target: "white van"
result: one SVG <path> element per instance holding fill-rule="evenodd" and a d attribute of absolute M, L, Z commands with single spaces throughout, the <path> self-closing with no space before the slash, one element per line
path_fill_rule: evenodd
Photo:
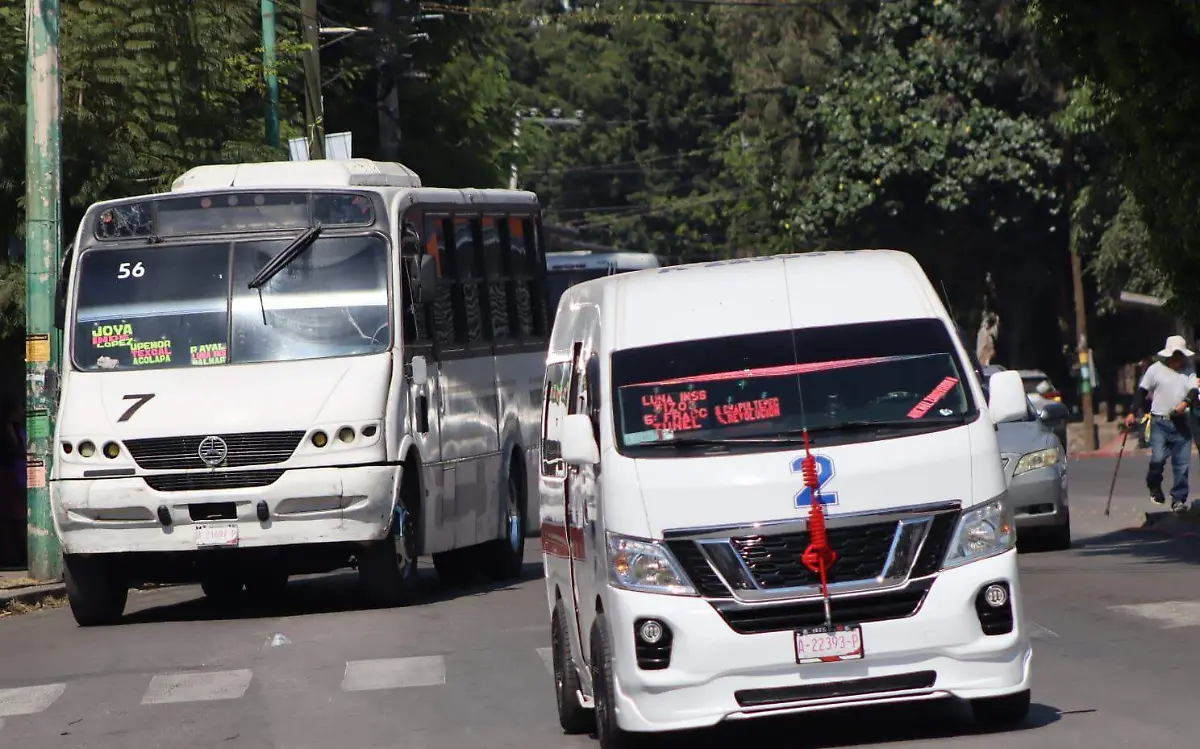
<path fill-rule="evenodd" d="M 969 699 L 978 720 L 994 725 L 1019 724 L 1030 708 L 1031 646 L 1022 611 L 1013 522 L 997 447 L 995 423 L 1023 416 L 1027 404 L 1019 374 L 1004 371 L 991 378 L 987 406 L 977 369 L 933 287 L 912 256 L 890 250 L 774 256 L 644 270 L 570 287 L 560 301 L 548 351 L 540 485 L 542 541 L 560 722 L 567 733 L 595 731 L 604 749 L 627 745 L 631 733 L 705 727 L 724 721 L 857 705 L 944 698 Z M 824 596 L 819 578 L 804 565 L 813 495 L 801 477 L 806 429 L 818 469 L 818 492 L 836 559 Z"/>

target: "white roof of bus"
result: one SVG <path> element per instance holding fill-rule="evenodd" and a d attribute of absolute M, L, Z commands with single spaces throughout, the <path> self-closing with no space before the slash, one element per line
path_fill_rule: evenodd
<path fill-rule="evenodd" d="M 345 187 L 421 187 L 420 176 L 402 164 L 391 162 L 380 162 L 367 159 L 344 160 L 318 160 L 206 165 L 193 168 L 176 179 L 172 185 L 172 192 L 243 187 L 260 188 L 294 188 L 298 186 Z"/>
<path fill-rule="evenodd" d="M 599 304 L 604 321 L 601 327 L 613 332 L 603 344 L 609 350 L 631 348 L 674 342 L 785 329 L 928 317 L 950 319 L 918 262 L 909 253 L 887 250 L 792 254 L 677 266 L 615 275 L 570 287 L 560 300 L 560 314 L 577 304 Z M 551 345 L 553 352 L 570 345 L 555 338 Z"/>
<path fill-rule="evenodd" d="M 631 251 L 625 252 L 600 252 L 588 250 L 548 252 L 546 258 L 548 271 L 582 269 L 601 269 L 613 266 L 622 270 L 628 270 L 661 267 L 660 259 L 653 253 Z"/>

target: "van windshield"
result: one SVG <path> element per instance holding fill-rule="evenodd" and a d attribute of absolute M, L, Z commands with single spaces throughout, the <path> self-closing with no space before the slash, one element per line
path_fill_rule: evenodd
<path fill-rule="evenodd" d="M 872 439 L 886 431 L 888 436 L 947 428 L 967 422 L 978 412 L 964 379 L 964 371 L 945 325 L 934 318 L 790 330 L 690 341 L 618 351 L 613 356 L 614 413 L 619 447 L 636 449 L 666 444 L 729 443 L 800 439 L 803 430 L 808 428 L 815 444 Z"/>

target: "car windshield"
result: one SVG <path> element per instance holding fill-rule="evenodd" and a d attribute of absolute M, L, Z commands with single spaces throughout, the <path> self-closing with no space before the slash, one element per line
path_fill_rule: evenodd
<path fill-rule="evenodd" d="M 95 248 L 82 253 L 79 263 L 78 292 L 72 349 L 75 365 L 84 370 L 166 368 L 293 360 L 364 354 L 385 350 L 390 345 L 387 242 L 379 235 L 322 237 L 259 290 L 246 288 L 250 279 L 295 237 L 265 240 L 142 247 Z"/>
<path fill-rule="evenodd" d="M 635 448 L 671 444 L 774 440 L 794 441 L 808 428 L 815 444 L 871 439 L 878 435 L 947 428 L 964 422 L 978 413 L 968 388 L 963 384 L 964 371 L 945 325 L 934 318 L 791 330 L 691 341 L 619 351 L 613 354 L 615 414 L 619 446 Z"/>

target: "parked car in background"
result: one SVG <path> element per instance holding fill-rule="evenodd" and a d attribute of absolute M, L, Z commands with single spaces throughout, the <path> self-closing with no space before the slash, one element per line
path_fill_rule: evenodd
<path fill-rule="evenodd" d="M 1053 550 L 1062 550 L 1071 547 L 1071 534 L 1065 442 L 1065 435 L 1060 438 L 1050 424 L 1062 423 L 1064 433 L 1068 410 L 1061 403 L 1049 401 L 1039 410 L 1027 396 L 1028 408 L 1025 419 L 1002 422 L 997 425 L 997 438 L 1001 460 L 1014 508 L 1019 543 L 1033 541 L 1036 545 Z M 989 366 L 983 368 L 985 379 L 995 372 L 1004 371 L 1005 367 Z"/>
<path fill-rule="evenodd" d="M 1067 425 L 1069 417 L 1069 410 L 1062 402 L 1061 393 L 1041 370 L 1023 369 L 1018 371 L 1024 383 L 1027 396 L 1041 421 L 1058 438 L 1065 455 L 1068 451 L 1068 442 Z M 995 372 L 1006 370 L 1008 368 L 998 365 L 989 365 L 982 368 L 985 379 Z"/>

